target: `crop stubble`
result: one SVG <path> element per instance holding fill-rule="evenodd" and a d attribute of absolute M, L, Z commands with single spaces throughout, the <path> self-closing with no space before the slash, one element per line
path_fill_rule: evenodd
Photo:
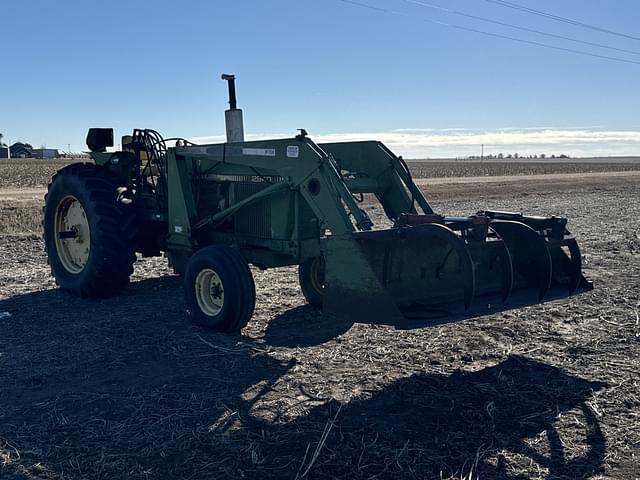
<path fill-rule="evenodd" d="M 0 478 L 223 478 L 399 478 L 632 478 L 638 471 L 640 384 L 637 359 L 640 352 L 640 271 L 639 204 L 640 182 L 634 179 L 584 188 L 580 185 L 548 188 L 519 185 L 517 195 L 504 191 L 504 185 L 430 189 L 429 198 L 437 211 L 466 215 L 482 208 L 525 210 L 529 213 L 567 215 L 585 255 L 585 274 L 596 283 L 595 292 L 561 301 L 471 320 L 406 331 L 360 325 L 325 317 L 303 303 L 293 268 L 255 272 L 258 297 L 255 317 L 241 337 L 222 336 L 187 324 L 180 282 L 159 258 L 138 262 L 131 287 L 121 297 L 99 301 L 78 300 L 55 289 L 37 236 L 0 236 L 0 311 L 12 314 L 0 320 L 0 386 Z"/>

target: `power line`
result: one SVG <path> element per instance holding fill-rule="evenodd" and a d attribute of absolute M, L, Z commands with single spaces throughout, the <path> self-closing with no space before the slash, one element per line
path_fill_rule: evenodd
<path fill-rule="evenodd" d="M 350 4 L 381 12 L 386 13 L 388 13 L 396 15 L 403 15 L 399 12 L 398 12 L 378 7 L 363 3 L 353 0 L 337 0 L 345 3 Z"/>
<path fill-rule="evenodd" d="M 509 23 L 504 22 L 463 12 L 454 10 L 437 5 L 417 0 L 401 0 L 408 3 L 465 17 L 481 21 L 537 34 L 549 37 L 556 38 L 582 44 L 636 55 L 640 55 L 640 52 L 636 51 L 619 48 L 599 43 L 586 41 L 562 35 L 542 31 Z"/>
<path fill-rule="evenodd" d="M 517 42 L 563 51 L 576 54 L 620 62 L 640 65 L 639 61 L 624 59 L 578 50 L 552 45 L 540 42 L 527 40 L 500 34 L 470 28 L 457 25 L 447 25 L 453 28 L 481 34 L 498 38 L 506 39 Z"/>
<path fill-rule="evenodd" d="M 565 52 L 613 61 L 632 64 L 640 65 L 640 61 L 637 61 L 604 55 L 578 50 L 520 38 L 472 28 L 430 19 L 431 18 L 420 17 L 419 20 L 426 22 L 460 30 L 512 41 Z M 407 17 L 415 20 L 415 17 L 402 12 L 399 12 L 384 8 L 375 6 L 354 0 L 338 0 L 338 1 L 360 7 L 388 14 Z"/>
<path fill-rule="evenodd" d="M 617 36 L 640 41 L 640 37 L 635 36 L 624 33 L 611 30 L 581 22 L 570 18 L 560 16 L 534 9 L 505 0 L 485 0 L 487 2 L 535 15 L 565 23 Z"/>

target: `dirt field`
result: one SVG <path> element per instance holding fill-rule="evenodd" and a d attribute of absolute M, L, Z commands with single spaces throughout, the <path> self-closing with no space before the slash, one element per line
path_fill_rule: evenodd
<path fill-rule="evenodd" d="M 592 159 L 591 161 L 561 160 L 515 160 L 470 161 L 462 160 L 445 162 L 436 160 L 420 161 L 411 161 L 407 162 L 415 177 L 420 178 L 463 177 L 509 176 L 518 175 L 553 174 L 569 174 L 640 170 L 640 157 L 629 157 L 628 158 Z"/>
<path fill-rule="evenodd" d="M 420 181 L 436 212 L 465 215 L 486 208 L 566 215 L 583 250 L 585 275 L 596 284 L 593 293 L 476 319 L 402 331 L 327 318 L 304 303 L 293 268 L 254 272 L 258 298 L 254 319 L 240 337 L 221 335 L 188 324 L 180 279 L 170 274 L 163 258 L 138 262 L 131 287 L 119 298 L 97 301 L 77 299 L 55 289 L 38 236 L 38 190 L 24 196 L 6 194 L 0 205 L 3 226 L 0 244 L 0 478 L 118 478 L 309 478 L 602 479 L 634 479 L 640 477 L 640 175 L 629 174 L 486 181 L 467 180 L 456 183 Z"/>
<path fill-rule="evenodd" d="M 407 160 L 408 164 L 416 178 L 471 177 L 480 177 L 484 176 L 550 174 L 623 171 L 640 170 L 640 157 L 612 157 L 610 158 L 593 158 L 581 160 L 568 159 L 562 160 L 547 159 L 543 160 L 499 160 L 486 161 L 470 160 L 454 160 L 450 161 L 434 160 Z M 0 160 L 0 189 L 13 188 L 46 187 L 48 180 L 57 170 L 70 163 L 78 161 L 87 161 L 87 159 L 59 159 L 53 160 L 31 159 L 13 159 L 9 160 Z"/>

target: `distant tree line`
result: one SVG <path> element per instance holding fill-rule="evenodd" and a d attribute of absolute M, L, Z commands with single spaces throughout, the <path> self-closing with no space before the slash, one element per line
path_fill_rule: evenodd
<path fill-rule="evenodd" d="M 495 154 L 488 154 L 483 156 L 475 155 L 464 157 L 471 160 L 486 159 L 490 160 L 495 159 L 501 160 L 504 159 L 545 159 L 549 158 L 554 159 L 565 159 L 572 158 L 568 155 L 564 154 L 556 155 L 557 154 L 548 155 L 543 153 L 538 155 L 538 154 L 521 155 L 517 153 L 511 153 L 505 154 L 501 153 Z"/>

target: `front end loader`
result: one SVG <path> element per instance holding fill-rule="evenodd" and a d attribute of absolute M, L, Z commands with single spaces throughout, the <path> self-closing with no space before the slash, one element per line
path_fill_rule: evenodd
<path fill-rule="evenodd" d="M 181 138 L 165 139 L 154 130 L 136 129 L 122 140 L 122 150 L 113 152 L 113 130 L 91 128 L 86 140 L 94 163 L 69 165 L 57 173 L 49 186 L 44 209 L 44 237 L 53 275 L 61 288 L 84 297 L 112 296 L 127 286 L 137 256 L 165 255 L 176 273 L 183 275 L 187 305 L 192 321 L 219 331 L 238 332 L 250 321 L 255 305 L 255 288 L 249 264 L 261 269 L 297 265 L 302 292 L 309 303 L 350 320 L 409 328 L 426 320 L 476 316 L 567 296 L 593 288 L 582 274 L 580 248 L 567 229 L 567 219 L 485 210 L 460 218 L 435 213 L 413 180 L 406 162 L 378 141 L 316 144 L 303 130 L 293 138 L 244 142 L 241 110 L 236 107 L 234 76 L 227 74 L 231 107 L 226 111 L 227 143 L 198 145 Z M 366 209 L 376 202 L 385 213 L 382 228 Z"/>

